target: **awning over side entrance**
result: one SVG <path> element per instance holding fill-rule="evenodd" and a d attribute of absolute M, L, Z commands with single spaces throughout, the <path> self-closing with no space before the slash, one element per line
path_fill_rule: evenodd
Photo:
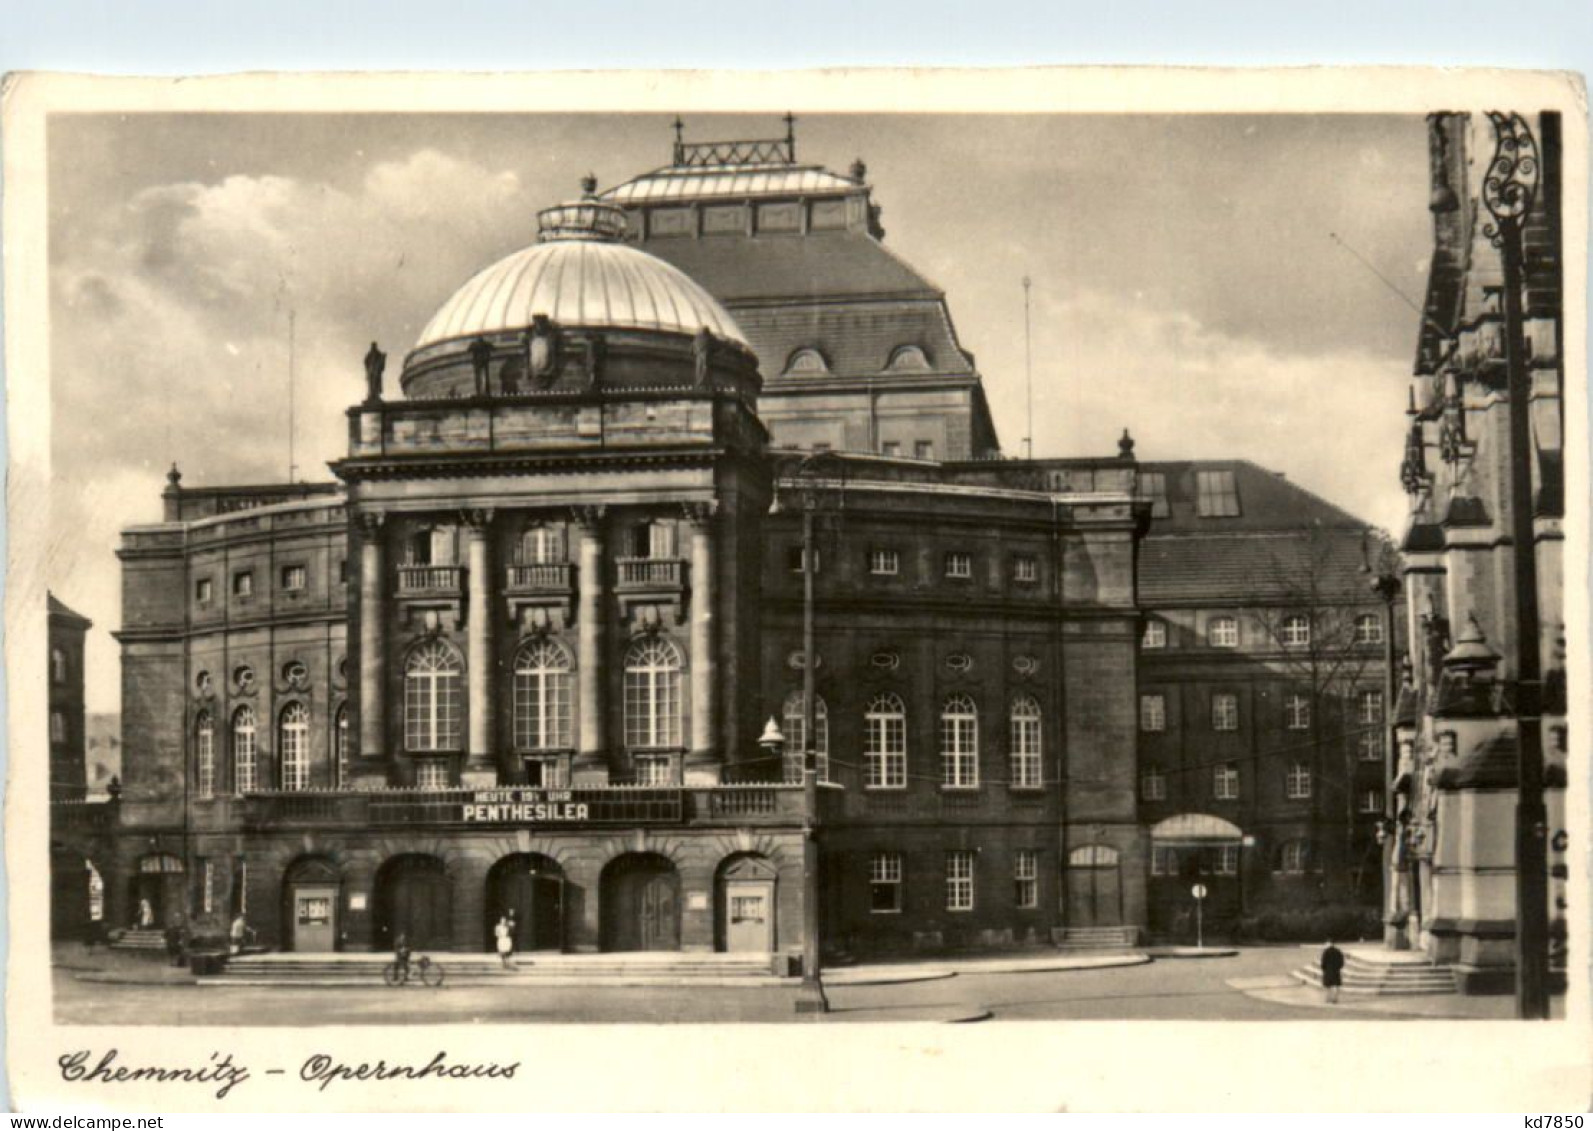
<path fill-rule="evenodd" d="M 1238 843 L 1243 841 L 1243 833 L 1239 827 L 1221 818 L 1207 814 L 1179 814 L 1157 823 L 1151 830 L 1152 841 L 1159 845 L 1198 845 Z"/>

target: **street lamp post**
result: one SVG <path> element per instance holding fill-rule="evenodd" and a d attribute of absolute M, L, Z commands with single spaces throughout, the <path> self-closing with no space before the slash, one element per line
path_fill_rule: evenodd
<path fill-rule="evenodd" d="M 1371 589 L 1384 603 L 1383 635 L 1385 675 L 1384 714 L 1381 738 L 1384 749 L 1383 877 L 1387 888 L 1383 896 L 1387 913 L 1396 913 L 1398 884 L 1394 868 L 1397 844 L 1393 830 L 1398 826 L 1394 786 L 1396 773 L 1397 735 L 1397 706 L 1398 688 L 1395 664 L 1395 606 L 1401 592 L 1401 581 L 1390 563 L 1384 559 L 1371 582 Z"/>
<path fill-rule="evenodd" d="M 1548 935 L 1546 830 L 1541 739 L 1541 659 L 1532 484 L 1533 453 L 1530 408 L 1531 385 L 1523 321 L 1523 225 L 1535 201 L 1541 170 L 1537 141 L 1520 114 L 1489 111 L 1497 145 L 1482 183 L 1482 200 L 1493 221 L 1484 225 L 1484 233 L 1501 253 L 1511 461 L 1509 475 L 1517 645 L 1515 702 L 1518 730 L 1518 795 L 1516 811 L 1516 1012 L 1523 1020 L 1548 1018 Z"/>

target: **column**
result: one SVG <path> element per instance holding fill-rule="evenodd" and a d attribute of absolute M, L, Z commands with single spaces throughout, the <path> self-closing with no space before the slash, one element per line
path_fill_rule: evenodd
<path fill-rule="evenodd" d="M 467 544 L 468 595 L 467 616 L 467 683 L 468 705 L 467 758 L 461 781 L 466 786 L 493 786 L 498 781 L 493 759 L 491 695 L 494 669 L 491 641 L 491 595 L 493 587 L 489 559 L 489 531 L 492 515 L 491 510 L 472 510 L 462 515 Z"/>
<path fill-rule="evenodd" d="M 609 779 L 604 745 L 602 679 L 602 639 L 604 558 L 602 524 L 604 507 L 577 507 L 574 516 L 579 538 L 579 561 L 577 623 L 577 745 L 572 776 L 573 785 L 606 785 Z"/>
<path fill-rule="evenodd" d="M 713 546 L 713 521 L 716 504 L 689 504 L 685 512 L 691 528 L 690 665 L 690 743 L 686 758 L 685 779 L 687 785 L 718 784 L 723 763 L 716 744 L 717 700 L 717 656 L 715 648 L 714 617 L 717 594 L 715 582 Z"/>
<path fill-rule="evenodd" d="M 368 759 L 384 758 L 388 754 L 385 730 L 385 693 L 384 680 L 385 658 L 384 619 L 384 557 L 381 530 L 384 514 L 367 513 L 357 516 L 360 536 L 359 590 L 360 636 L 358 722 L 358 759 L 369 767 Z"/>

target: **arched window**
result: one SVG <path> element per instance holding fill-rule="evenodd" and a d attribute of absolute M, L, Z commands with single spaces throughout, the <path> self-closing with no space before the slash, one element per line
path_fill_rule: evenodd
<path fill-rule="evenodd" d="M 631 749 L 673 747 L 681 745 L 682 707 L 680 691 L 681 656 L 675 646 L 667 640 L 655 638 L 636 642 L 626 654 L 624 670 L 624 724 L 626 745 Z"/>
<path fill-rule="evenodd" d="M 513 673 L 513 739 L 516 749 L 522 751 L 558 750 L 571 746 L 570 659 L 564 649 L 554 642 L 542 640 L 527 643 L 517 652 Z"/>
<path fill-rule="evenodd" d="M 1010 714 L 1011 748 L 1010 784 L 1014 788 L 1039 788 L 1043 785 L 1041 720 L 1041 711 L 1038 702 L 1031 696 L 1021 696 L 1013 700 Z"/>
<path fill-rule="evenodd" d="M 238 709 L 233 717 L 232 734 L 234 789 L 237 794 L 251 793 L 257 790 L 257 740 L 256 717 L 252 707 L 246 705 Z"/>
<path fill-rule="evenodd" d="M 947 699 L 941 713 L 941 749 L 944 786 L 955 788 L 973 788 L 979 785 L 978 762 L 978 722 L 977 709 L 972 699 L 959 693 Z"/>
<path fill-rule="evenodd" d="M 796 349 L 789 357 L 784 372 L 788 374 L 820 374 L 829 372 L 829 367 L 823 355 L 816 349 L 809 347 Z"/>
<path fill-rule="evenodd" d="M 786 739 L 786 778 L 799 779 L 803 769 L 802 757 L 805 752 L 805 725 L 804 698 L 801 690 L 791 692 L 784 702 L 782 711 L 784 732 Z M 829 735 L 826 705 L 822 697 L 814 696 L 814 744 L 819 782 L 829 782 Z"/>
<path fill-rule="evenodd" d="M 865 712 L 865 786 L 873 788 L 906 788 L 906 743 L 905 708 L 899 697 L 890 693 L 882 693 L 871 700 Z"/>
<path fill-rule="evenodd" d="M 903 345 L 893 351 L 886 364 L 886 371 L 902 371 L 921 372 L 928 371 L 931 367 L 927 356 L 921 347 L 914 345 Z"/>
<path fill-rule="evenodd" d="M 280 763 L 281 788 L 286 791 L 296 791 L 309 788 L 309 713 L 304 704 L 295 702 L 289 704 L 281 713 L 279 722 L 278 748 Z"/>
<path fill-rule="evenodd" d="M 53 682 L 57 684 L 64 684 L 68 677 L 68 662 L 64 650 L 55 647 L 51 652 L 51 677 Z"/>
<path fill-rule="evenodd" d="M 202 711 L 197 718 L 195 734 L 196 769 L 196 792 L 199 797 L 206 798 L 213 796 L 215 788 L 214 722 L 209 711 Z"/>
<path fill-rule="evenodd" d="M 412 651 L 406 663 L 404 700 L 406 748 L 411 751 L 446 751 L 458 749 L 461 744 L 461 708 L 460 685 L 461 664 L 457 655 L 448 645 L 438 639 L 423 644 Z"/>
<path fill-rule="evenodd" d="M 349 784 L 349 738 L 348 709 L 345 703 L 338 707 L 335 717 L 333 733 L 333 757 L 335 781 L 338 788 L 346 788 Z"/>
<path fill-rule="evenodd" d="M 557 564 L 566 561 L 566 554 L 563 529 L 549 524 L 538 524 L 527 528 L 522 534 L 517 549 L 519 565 Z"/>

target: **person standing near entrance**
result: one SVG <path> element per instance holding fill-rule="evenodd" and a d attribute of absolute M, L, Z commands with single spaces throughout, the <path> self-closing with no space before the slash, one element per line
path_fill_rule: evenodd
<path fill-rule="evenodd" d="M 1342 972 L 1345 960 L 1343 953 L 1330 938 L 1321 954 L 1319 963 L 1322 974 L 1322 981 L 1327 1002 L 1335 1005 L 1339 997 L 1342 980 Z"/>
<path fill-rule="evenodd" d="M 495 928 L 496 948 L 502 964 L 506 970 L 512 967 L 512 954 L 513 944 L 508 920 L 506 916 L 501 916 Z"/>

